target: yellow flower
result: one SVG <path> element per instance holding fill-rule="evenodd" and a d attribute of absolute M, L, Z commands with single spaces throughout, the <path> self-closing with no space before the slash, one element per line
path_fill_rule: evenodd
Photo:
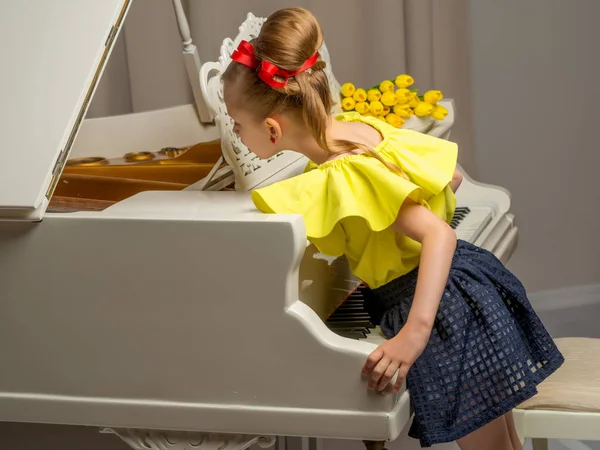
<path fill-rule="evenodd" d="M 392 92 L 393 94 L 394 88 L 394 83 L 388 80 L 384 80 L 379 86 L 379 90 L 383 93 L 388 92 Z"/>
<path fill-rule="evenodd" d="M 379 101 L 380 100 L 382 95 L 380 91 L 377 89 L 370 89 L 367 93 L 367 98 L 369 102 Z"/>
<path fill-rule="evenodd" d="M 442 100 L 443 98 L 442 92 L 438 90 L 428 90 L 424 95 L 424 101 L 431 104 L 435 105 L 438 101 Z"/>
<path fill-rule="evenodd" d="M 383 111 L 383 104 L 379 101 L 372 101 L 370 104 L 370 110 L 373 115 L 380 115 Z"/>
<path fill-rule="evenodd" d="M 390 113 L 390 107 L 385 105 L 384 105 L 383 111 L 381 115 L 384 116 L 385 116 Z"/>
<path fill-rule="evenodd" d="M 398 104 L 405 104 L 409 102 L 411 98 L 411 93 L 408 89 L 404 88 L 399 88 L 395 93 L 396 99 L 397 97 Z"/>
<path fill-rule="evenodd" d="M 352 97 L 352 96 L 356 90 L 355 86 L 351 83 L 346 83 L 342 85 L 341 90 L 343 96 L 346 97 Z"/>
<path fill-rule="evenodd" d="M 367 102 L 363 101 L 356 102 L 355 109 L 358 113 L 363 114 L 368 113 L 370 110 L 369 104 Z"/>
<path fill-rule="evenodd" d="M 360 88 L 356 90 L 352 96 L 355 101 L 358 102 L 365 102 L 367 99 L 367 93 L 364 89 Z"/>
<path fill-rule="evenodd" d="M 394 95 L 393 91 L 384 92 L 381 98 L 381 102 L 386 106 L 394 106 L 397 102 L 398 101 L 395 95 Z"/>
<path fill-rule="evenodd" d="M 393 112 L 400 117 L 409 117 L 415 114 L 408 104 L 398 104 L 393 107 Z"/>
<path fill-rule="evenodd" d="M 424 117 L 431 114 L 434 108 L 434 106 L 429 103 L 425 102 L 419 102 L 419 103 L 414 110 L 415 115 L 419 117 Z"/>
<path fill-rule="evenodd" d="M 363 115 L 361 116 L 368 117 L 373 117 L 373 114 L 370 112 L 366 112 L 361 114 Z"/>
<path fill-rule="evenodd" d="M 386 121 L 391 125 L 397 128 L 399 128 L 403 126 L 405 122 L 403 118 L 400 117 L 393 113 L 391 113 L 386 116 Z"/>
<path fill-rule="evenodd" d="M 417 93 L 413 92 L 412 94 L 411 92 L 411 98 L 409 102 L 409 106 L 412 108 L 416 108 L 420 101 L 420 100 L 418 97 Z"/>
<path fill-rule="evenodd" d="M 379 116 L 376 116 L 376 118 L 384 122 L 386 122 L 386 117 L 381 115 L 377 115 Z"/>
<path fill-rule="evenodd" d="M 398 88 L 406 88 L 410 86 L 414 83 L 414 79 L 411 76 L 404 74 L 403 74 L 396 76 L 395 83 Z"/>
<path fill-rule="evenodd" d="M 342 108 L 347 111 L 350 111 L 354 109 L 356 103 L 354 99 L 350 97 L 347 97 L 342 100 Z"/>
<path fill-rule="evenodd" d="M 437 120 L 444 120 L 445 118 L 448 114 L 448 110 L 444 107 L 443 106 L 438 104 L 434 108 L 433 112 L 431 113 L 431 117 L 432 117 Z"/>

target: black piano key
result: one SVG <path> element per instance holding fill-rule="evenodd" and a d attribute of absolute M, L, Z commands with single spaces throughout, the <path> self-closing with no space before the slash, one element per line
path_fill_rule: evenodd
<path fill-rule="evenodd" d="M 328 322 L 339 322 L 362 321 L 366 321 L 370 320 L 370 318 L 367 313 L 363 315 L 332 315 L 328 320 Z"/>
<path fill-rule="evenodd" d="M 330 329 L 336 333 L 353 332 L 361 332 L 366 334 L 370 334 L 371 333 L 371 329 L 370 328 L 362 327 L 341 327 L 337 328 L 332 328 Z"/>
<path fill-rule="evenodd" d="M 335 311 L 341 311 L 352 312 L 350 311 L 359 312 L 363 312 L 364 308 L 362 304 L 356 305 L 349 305 L 345 304 L 341 306 Z"/>
<path fill-rule="evenodd" d="M 375 327 L 371 322 L 370 317 L 364 309 L 364 291 L 368 288 L 361 283 L 356 290 L 349 294 L 347 298 L 333 313 L 326 322 L 331 331 L 341 336 L 353 339 L 364 339 Z"/>
<path fill-rule="evenodd" d="M 352 319 L 346 320 L 334 320 L 328 319 L 326 324 L 335 327 L 366 327 L 373 328 L 374 325 L 371 323 L 371 319 L 364 319 L 356 320 Z"/>
<path fill-rule="evenodd" d="M 353 320 L 360 321 L 369 320 L 370 318 L 368 314 L 367 313 L 359 314 L 358 313 L 352 314 L 346 314 L 340 313 L 338 314 L 337 312 L 331 315 L 330 315 L 328 320 L 333 320 L 337 321 L 342 320 Z"/>
<path fill-rule="evenodd" d="M 369 315 L 363 311 L 342 311 L 338 310 L 331 315 L 329 319 L 336 319 L 357 320 L 369 320 Z"/>
<path fill-rule="evenodd" d="M 334 333 L 343 337 L 354 339 L 363 339 L 367 337 L 367 335 L 371 333 L 371 331 L 369 328 L 353 329 L 338 329 L 330 327 L 330 330 Z"/>
<path fill-rule="evenodd" d="M 365 308 L 353 309 L 349 308 L 349 309 L 342 308 L 338 308 L 331 316 L 331 317 L 335 316 L 339 316 L 343 315 L 344 316 L 355 315 L 360 316 L 364 315 L 368 316 L 368 313 L 363 309 Z"/>
<path fill-rule="evenodd" d="M 363 308 L 364 306 L 364 301 L 362 300 L 354 300 L 350 301 L 347 301 L 343 304 L 338 307 L 338 309 L 341 308 Z"/>
<path fill-rule="evenodd" d="M 339 306 L 336 310 L 336 312 L 339 311 L 357 311 L 361 312 L 361 311 L 365 312 L 363 304 L 350 304 L 348 305 L 344 304 Z"/>
<path fill-rule="evenodd" d="M 327 321 L 327 325 L 337 328 L 349 327 L 362 328 L 374 328 L 374 326 L 370 320 L 371 319 L 350 319 L 346 320 Z"/>
<path fill-rule="evenodd" d="M 344 332 L 342 333 L 338 333 L 340 336 L 352 339 L 362 339 L 366 338 L 366 335 L 364 333 L 360 332 Z"/>
<path fill-rule="evenodd" d="M 455 210 L 453 217 L 450 223 L 451 228 L 456 229 L 464 219 L 470 213 L 470 209 L 467 207 L 457 207 Z"/>

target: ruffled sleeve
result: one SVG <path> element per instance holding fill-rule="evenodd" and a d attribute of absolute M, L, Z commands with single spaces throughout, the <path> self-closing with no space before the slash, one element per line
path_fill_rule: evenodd
<path fill-rule="evenodd" d="M 426 190 L 433 195 L 440 194 L 452 180 L 457 163 L 458 149 L 455 143 L 442 139 L 430 136 L 414 131 L 400 129 L 390 135 L 390 141 L 383 151 L 383 156 L 399 165 L 414 183 Z"/>
<path fill-rule="evenodd" d="M 457 164 L 458 148 L 456 143 L 408 129 L 398 129 L 376 118 L 363 116 L 357 113 L 351 112 L 338 115 L 335 119 L 348 122 L 355 121 L 366 123 L 378 130 L 384 138 L 383 142 L 376 150 L 384 159 L 395 164 L 401 168 L 415 184 L 426 190 L 433 195 L 440 194 L 451 181 Z"/>
<path fill-rule="evenodd" d="M 390 227 L 396 219 L 400 208 L 407 198 L 426 204 L 423 191 L 418 185 L 389 170 L 375 158 L 364 155 L 353 155 L 328 162 L 299 176 L 253 191 L 252 198 L 257 208 L 265 213 L 300 214 L 304 219 L 307 235 L 322 253 L 334 256 L 343 255 L 346 244 L 345 220 L 351 218 L 360 218 L 362 230 L 356 228 L 356 221 L 352 221 L 352 234 L 361 233 L 367 234 L 371 231 L 381 231 Z"/>

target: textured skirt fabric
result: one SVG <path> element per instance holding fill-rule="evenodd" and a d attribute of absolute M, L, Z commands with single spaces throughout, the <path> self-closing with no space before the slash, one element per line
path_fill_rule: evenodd
<path fill-rule="evenodd" d="M 514 275 L 490 252 L 459 240 L 446 286 L 427 347 L 411 368 L 406 381 L 415 414 L 409 433 L 411 437 L 419 439 L 422 447 L 458 440 L 508 412 L 537 393 L 537 385 L 557 369 L 565 360 L 528 301 L 524 287 Z M 388 339 L 396 335 L 405 323 L 411 306 L 417 279 L 416 270 L 379 288 L 365 292 L 365 304 L 374 321 L 379 324 Z"/>

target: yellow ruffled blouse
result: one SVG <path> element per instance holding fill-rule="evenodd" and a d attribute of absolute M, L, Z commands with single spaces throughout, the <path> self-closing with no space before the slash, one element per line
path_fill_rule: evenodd
<path fill-rule="evenodd" d="M 336 120 L 362 122 L 368 124 L 380 132 L 384 140 L 374 149 L 383 159 L 400 167 L 408 179 L 390 170 L 377 159 L 364 154 L 353 154 L 328 161 L 322 164 L 308 163 L 304 174 L 252 191 L 252 198 L 257 208 L 265 213 L 300 214 L 304 219 L 308 239 L 324 254 L 332 256 L 345 255 L 354 274 L 372 288 L 377 288 L 415 269 L 419 264 L 421 244 L 389 228 L 396 219 L 401 205 L 408 198 L 421 203 L 445 221 L 450 222 L 456 206 L 456 199 L 449 185 L 452 179 L 457 161 L 457 144 L 413 131 L 396 128 L 378 119 L 351 112 L 337 115 Z"/>

